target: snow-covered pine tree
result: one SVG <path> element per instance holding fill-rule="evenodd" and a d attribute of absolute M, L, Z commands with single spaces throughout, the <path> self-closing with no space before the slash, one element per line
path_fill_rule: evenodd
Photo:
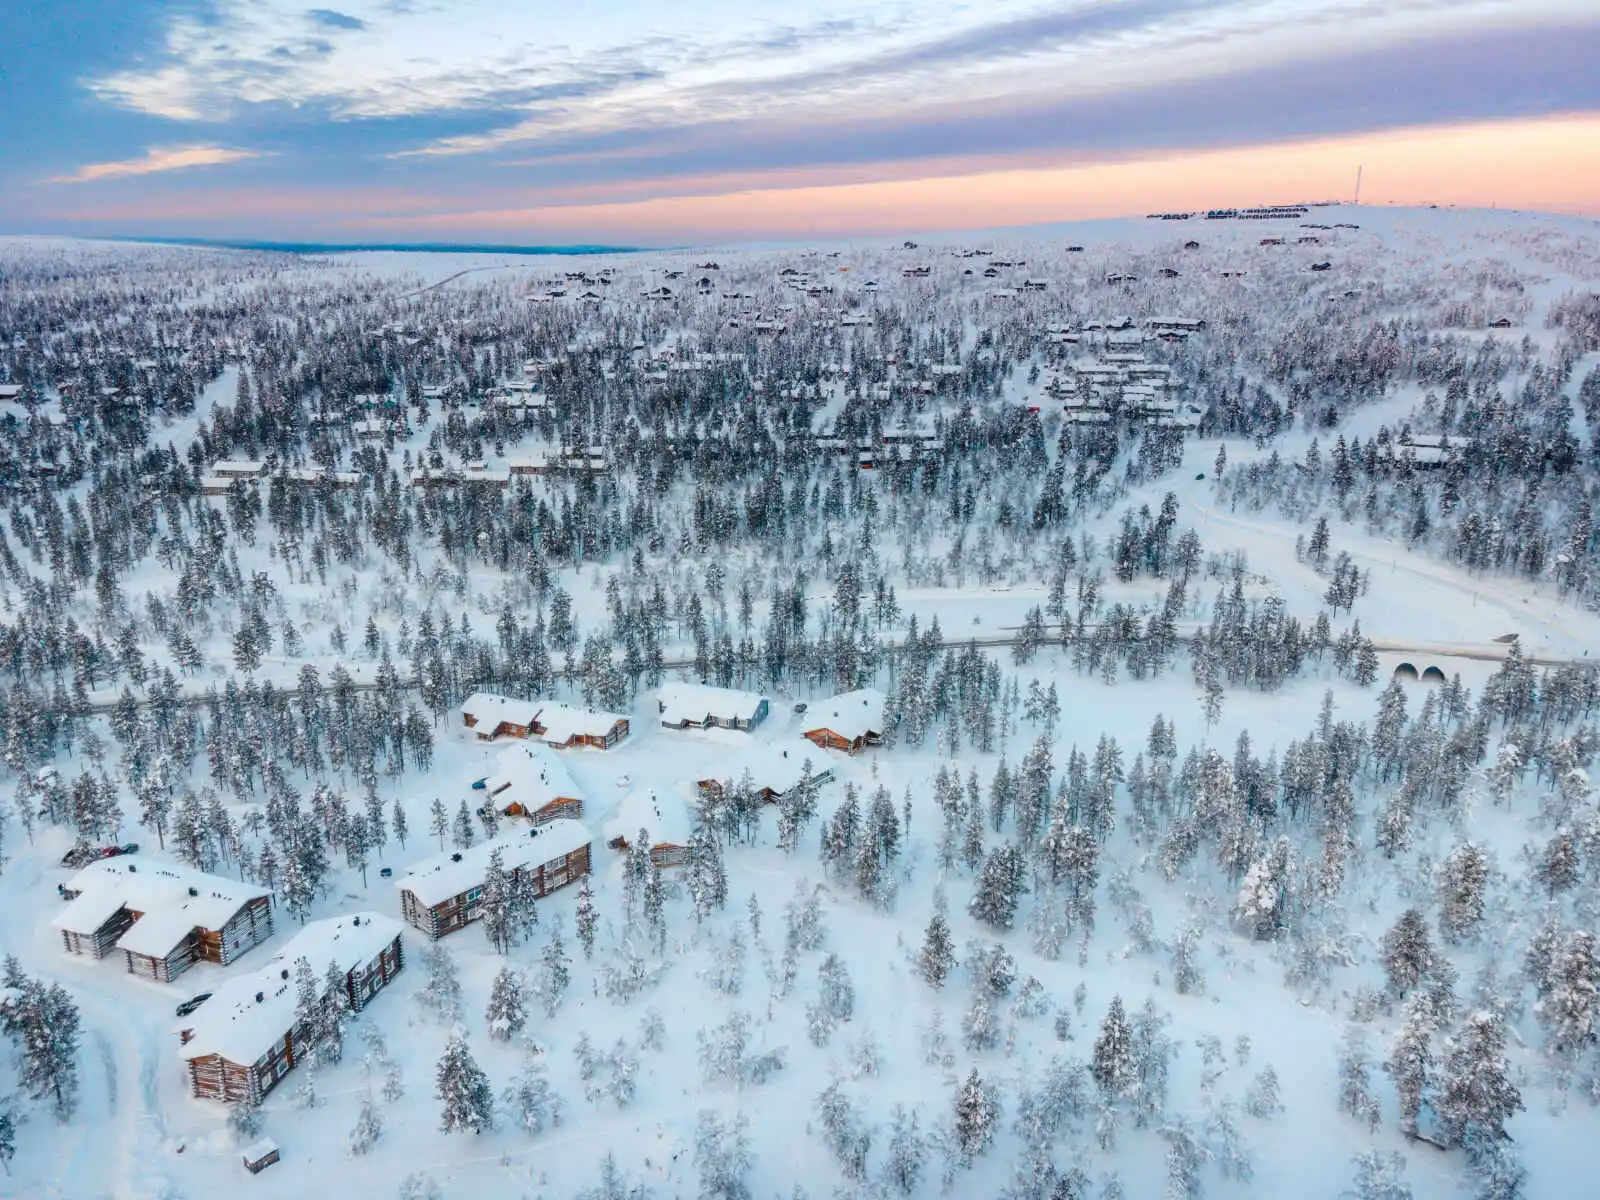
<path fill-rule="evenodd" d="M 1134 1085 L 1136 1065 L 1134 1055 L 1132 1028 L 1127 1018 L 1120 995 L 1114 995 L 1094 1044 L 1090 1072 L 1103 1093 L 1112 1101 L 1130 1096 Z"/>
<path fill-rule="evenodd" d="M 1012 927 L 1021 895 L 1028 890 L 1025 877 L 1026 867 L 1021 851 L 1014 844 L 1005 843 L 990 853 L 984 864 L 975 895 L 969 903 L 969 910 L 974 917 L 997 929 L 1006 930 Z"/>
<path fill-rule="evenodd" d="M 486 1077 L 473 1057 L 461 1030 L 452 1031 L 439 1063 L 436 1075 L 436 1096 L 441 1103 L 441 1130 L 447 1133 L 466 1131 L 479 1133 L 493 1128 L 493 1095 Z"/>
<path fill-rule="evenodd" d="M 503 852 L 498 846 L 491 851 L 485 872 L 480 901 L 482 926 L 489 943 L 502 955 L 508 954 L 514 941 L 515 933 L 512 910 L 511 880 L 505 869 Z"/>
<path fill-rule="evenodd" d="M 711 1109 L 700 1111 L 697 1118 L 694 1159 L 700 1178 L 700 1195 L 703 1200 L 750 1200 L 751 1193 L 746 1178 L 754 1163 L 747 1131 L 748 1121 L 742 1112 L 726 1123 Z"/>
<path fill-rule="evenodd" d="M 872 1131 L 843 1092 L 838 1080 L 834 1080 L 815 1100 L 815 1111 L 823 1140 L 838 1160 L 846 1179 L 859 1183 L 866 1180 L 872 1137 Z"/>
<path fill-rule="evenodd" d="M 1411 997 L 1405 1007 L 1402 1027 L 1393 1044 L 1384 1069 L 1394 1082 L 1399 1100 L 1402 1132 L 1414 1136 L 1417 1132 L 1422 1109 L 1432 1082 L 1433 1057 L 1431 1046 L 1435 1018 L 1431 1005 L 1423 995 Z"/>
<path fill-rule="evenodd" d="M 1441 1085 L 1435 1106 L 1443 1132 L 1451 1145 L 1466 1146 L 1497 1141 L 1504 1135 L 1505 1121 L 1524 1108 L 1519 1089 L 1511 1082 L 1505 1050 L 1505 1026 L 1503 1016 L 1492 1010 L 1478 1010 L 1468 1015 L 1457 1034 L 1446 1042 Z"/>
<path fill-rule="evenodd" d="M 383 1125 L 382 1118 L 370 1095 L 363 1097 L 355 1126 L 351 1130 L 347 1140 L 348 1152 L 351 1156 L 362 1156 L 369 1153 L 381 1136 Z"/>
<path fill-rule="evenodd" d="M 955 963 L 953 940 L 949 928 L 943 892 L 940 888 L 935 895 L 935 908 L 926 930 L 923 946 L 918 958 L 918 972 L 927 984 L 936 989 L 942 987 Z"/>
<path fill-rule="evenodd" d="M 1425 918 L 1416 908 L 1404 911 L 1394 925 L 1383 937 L 1380 951 L 1390 994 L 1396 998 L 1405 998 L 1433 971 L 1438 957 L 1432 945 Z"/>
<path fill-rule="evenodd" d="M 558 923 L 553 923 L 550 938 L 541 954 L 541 968 L 536 990 L 544 1007 L 547 1018 L 554 1018 L 570 982 L 570 960 L 565 950 Z"/>
<path fill-rule="evenodd" d="M 580 881 L 578 897 L 575 913 L 575 923 L 577 935 L 582 946 L 585 959 L 590 960 L 592 956 L 599 918 L 594 906 L 594 898 L 590 875 L 586 873 Z"/>
<path fill-rule="evenodd" d="M 536 1045 L 530 1044 L 525 1053 L 521 1070 L 504 1094 L 504 1101 L 518 1127 L 531 1136 L 560 1123 L 561 1105 L 559 1097 L 550 1089 L 544 1055 Z"/>
<path fill-rule="evenodd" d="M 524 1028 L 527 1018 L 521 974 L 506 965 L 501 967 L 493 982 L 486 1010 L 486 1022 L 491 1037 L 507 1042 Z"/>
<path fill-rule="evenodd" d="M 1370 1132 L 1376 1132 L 1381 1120 L 1381 1106 L 1372 1089 L 1371 1062 L 1365 1031 L 1355 1024 L 1346 1028 L 1339 1060 L 1339 1108 L 1367 1127 Z"/>
<path fill-rule="evenodd" d="M 998 1130 L 1000 1113 L 998 1096 L 994 1088 L 985 1082 L 974 1067 L 956 1093 L 954 1104 L 954 1130 L 956 1145 L 963 1160 L 969 1164 L 988 1148 Z"/>

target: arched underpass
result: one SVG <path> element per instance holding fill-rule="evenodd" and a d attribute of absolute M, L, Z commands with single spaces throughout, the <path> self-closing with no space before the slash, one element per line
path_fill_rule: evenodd
<path fill-rule="evenodd" d="M 1393 677 L 1399 680 L 1443 684 L 1447 678 L 1441 667 L 1431 664 L 1419 671 L 1416 665 L 1408 661 L 1402 661 L 1394 668 Z"/>

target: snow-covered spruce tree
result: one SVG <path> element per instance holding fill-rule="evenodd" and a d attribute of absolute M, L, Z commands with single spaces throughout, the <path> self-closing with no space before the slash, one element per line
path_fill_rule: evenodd
<path fill-rule="evenodd" d="M 521 974 L 507 965 L 502 967 L 494 979 L 486 1011 L 486 1022 L 491 1037 L 503 1041 L 509 1041 L 524 1028 L 527 1018 Z"/>
<path fill-rule="evenodd" d="M 550 1087 L 546 1070 L 545 1056 L 537 1045 L 530 1044 L 525 1048 L 522 1069 L 504 1093 L 503 1100 L 516 1125 L 531 1136 L 560 1123 L 561 1105 L 559 1098 Z"/>
<path fill-rule="evenodd" d="M 854 988 L 845 965 L 836 953 L 830 952 L 818 967 L 818 995 L 815 1002 L 807 1006 L 808 1033 L 814 1045 L 825 1045 L 838 1025 L 851 1019 L 854 1009 Z"/>
<path fill-rule="evenodd" d="M 696 1128 L 694 1160 L 700 1179 L 700 1196 L 705 1200 L 749 1200 L 751 1194 L 746 1178 L 754 1163 L 748 1135 L 748 1120 L 742 1112 L 726 1123 L 713 1110 L 702 1110 L 698 1115 Z"/>
<path fill-rule="evenodd" d="M 1181 932 L 1174 941 L 1171 969 L 1174 990 L 1180 995 L 1197 994 L 1204 991 L 1204 975 L 1197 961 L 1202 929 L 1197 925 L 1190 925 Z"/>
<path fill-rule="evenodd" d="M 836 1079 L 815 1099 L 815 1112 L 823 1141 L 834 1154 L 846 1179 L 859 1183 L 866 1180 L 873 1133 L 843 1091 Z"/>
<path fill-rule="evenodd" d="M 719 841 L 709 829 L 702 824 L 691 837 L 685 874 L 685 884 L 698 922 L 726 905 L 728 890 L 728 881 Z"/>
<path fill-rule="evenodd" d="M 1554 1060 L 1571 1066 L 1595 1043 L 1600 1032 L 1600 959 L 1597 955 L 1595 937 L 1589 930 L 1574 930 L 1551 956 L 1539 987 L 1540 997 L 1534 1009 L 1546 1033 L 1546 1049 Z"/>
<path fill-rule="evenodd" d="M 585 873 L 580 882 L 575 914 L 575 927 L 586 961 L 592 959 L 593 951 L 599 920 L 594 904 L 594 897 L 590 874 Z"/>
<path fill-rule="evenodd" d="M 398 1194 L 399 1200 L 444 1200 L 444 1194 L 435 1180 L 429 1175 L 423 1172 L 412 1172 L 403 1179 Z"/>
<path fill-rule="evenodd" d="M 487 1078 L 474 1059 L 462 1032 L 458 1029 L 451 1033 L 438 1065 L 436 1076 L 436 1096 L 441 1104 L 441 1128 L 445 1133 L 468 1131 L 476 1134 L 493 1128 L 493 1095 Z"/>
<path fill-rule="evenodd" d="M 1468 1015 L 1457 1034 L 1446 1042 L 1441 1084 L 1435 1106 L 1443 1133 L 1452 1145 L 1467 1146 L 1499 1140 L 1504 1134 L 1505 1121 L 1523 1108 L 1520 1091 L 1509 1079 L 1509 1064 L 1505 1055 L 1505 1029 L 1503 1017 L 1491 1010 L 1479 1010 Z"/>
<path fill-rule="evenodd" d="M 382 1116 L 370 1095 L 363 1097 L 356 1123 L 347 1137 L 347 1149 L 350 1156 L 362 1156 L 369 1153 L 381 1136 L 383 1127 Z"/>
<path fill-rule="evenodd" d="M 1251 1116 L 1263 1121 L 1271 1119 L 1284 1111 L 1281 1095 L 1281 1088 L 1275 1071 L 1269 1064 L 1259 1072 L 1252 1081 L 1246 1093 L 1245 1108 Z"/>
<path fill-rule="evenodd" d="M 895 1104 L 891 1114 L 891 1130 L 879 1179 L 879 1186 L 889 1193 L 909 1197 L 915 1192 L 926 1170 L 927 1144 L 919 1131 L 919 1122 L 916 1110 L 908 1112 L 901 1104 Z"/>
<path fill-rule="evenodd" d="M 428 977 L 426 983 L 417 993 L 418 1003 L 433 1014 L 441 1024 L 453 1024 L 459 1019 L 461 1007 L 461 986 L 454 960 L 447 948 L 441 942 L 431 942 L 425 949 L 424 954 Z"/>
<path fill-rule="evenodd" d="M 1469 841 L 1457 847 L 1440 865 L 1438 886 L 1440 895 L 1439 925 L 1441 934 L 1448 943 L 1461 944 L 1474 936 L 1483 919 L 1490 864 L 1485 850 Z"/>
<path fill-rule="evenodd" d="M 0 1167 L 10 1174 L 10 1163 L 16 1152 L 16 1121 L 9 1108 L 0 1108 Z"/>
<path fill-rule="evenodd" d="M 559 922 L 552 924 L 551 935 L 541 955 L 541 964 L 536 991 L 544 1008 L 546 1018 L 554 1018 L 570 983 L 570 960 L 567 956 L 561 936 Z"/>
<path fill-rule="evenodd" d="M 470 811 L 464 798 L 460 803 L 451 827 L 451 838 L 457 850 L 469 849 L 474 843 L 475 839 Z"/>
<path fill-rule="evenodd" d="M 1028 891 L 1026 880 L 1026 865 L 1021 851 L 1014 844 L 1006 843 L 992 851 L 985 861 L 975 894 L 969 904 L 969 911 L 975 918 L 997 929 L 1006 930 L 1012 927 L 1021 896 Z"/>
<path fill-rule="evenodd" d="M 259 1138 L 262 1126 L 262 1116 L 259 1100 L 253 1095 L 248 1094 L 243 1098 L 230 1104 L 228 1111 L 228 1126 L 236 1145 L 242 1146 L 252 1142 Z"/>
<path fill-rule="evenodd" d="M 1246 1183 L 1250 1182 L 1254 1173 L 1254 1159 L 1235 1119 L 1233 1105 L 1228 1101 L 1213 1106 L 1208 1112 L 1204 1126 L 1205 1141 L 1223 1179 Z"/>
<path fill-rule="evenodd" d="M 1405 1007 L 1402 1027 L 1394 1041 L 1384 1068 L 1394 1083 L 1399 1101 L 1402 1132 L 1410 1136 L 1416 1135 L 1422 1109 L 1432 1083 L 1433 1058 L 1431 1041 L 1435 1028 L 1435 1014 L 1425 995 L 1411 997 Z"/>
<path fill-rule="evenodd" d="M 1374 1150 L 1357 1152 L 1354 1158 L 1356 1172 L 1352 1187 L 1342 1195 L 1350 1200 L 1412 1200 L 1412 1191 L 1404 1181 L 1406 1162 L 1405 1157 L 1397 1152 L 1384 1153 Z"/>
<path fill-rule="evenodd" d="M 38 1102 L 47 1103 L 58 1121 L 66 1124 L 76 1112 L 79 1083 L 77 1061 L 81 1024 L 76 1006 L 63 986 L 24 976 L 14 958 L 8 958 L 5 965 L 5 986 L 0 991 L 0 1030 L 13 1040 L 18 1058 L 17 1083 L 19 1092 Z"/>
<path fill-rule="evenodd" d="M 1167 1144 L 1166 1162 L 1168 1179 L 1166 1194 L 1169 1200 L 1198 1200 L 1202 1193 L 1200 1171 L 1211 1156 L 1210 1149 L 1185 1118 L 1177 1117 L 1167 1122 L 1159 1131 Z"/>
<path fill-rule="evenodd" d="M 969 1164 L 986 1150 L 998 1131 L 1000 1114 L 998 1096 L 994 1088 L 982 1080 L 974 1067 L 957 1091 L 954 1107 L 954 1129 L 956 1144 L 963 1161 Z"/>
<path fill-rule="evenodd" d="M 500 955 L 508 954 L 514 942 L 515 930 L 512 911 L 511 880 L 505 869 L 502 850 L 498 846 L 492 850 L 486 869 L 480 902 L 482 914 L 481 923 L 489 942 Z"/>
<path fill-rule="evenodd" d="M 1358 1026 L 1352 1025 L 1346 1028 L 1338 1065 L 1340 1086 L 1339 1093 L 1339 1108 L 1367 1127 L 1370 1132 L 1375 1132 L 1381 1122 L 1381 1105 L 1373 1090 L 1371 1075 L 1371 1060 L 1365 1031 Z"/>
<path fill-rule="evenodd" d="M 1275 941 L 1283 935 L 1287 927 L 1290 892 L 1295 864 L 1295 857 L 1287 837 L 1280 837 L 1268 851 L 1249 865 L 1235 903 L 1235 918 L 1250 936 L 1258 940 Z"/>
<path fill-rule="evenodd" d="M 918 973 L 927 984 L 936 989 L 942 988 L 955 964 L 953 940 L 949 928 L 943 891 L 938 888 L 935 895 L 935 908 L 926 930 L 922 949 L 917 960 Z"/>
<path fill-rule="evenodd" d="M 1416 908 L 1404 911 L 1394 925 L 1382 938 L 1381 955 L 1390 995 L 1398 999 L 1406 998 L 1434 969 L 1439 957 L 1433 947 L 1426 920 Z"/>
<path fill-rule="evenodd" d="M 626 1176 L 618 1165 L 613 1153 L 608 1150 L 601 1162 L 599 1179 L 595 1186 L 584 1189 L 577 1194 L 577 1200 L 649 1200 L 651 1193 L 647 1185 Z"/>
<path fill-rule="evenodd" d="M 1090 1072 L 1102 1092 L 1108 1099 L 1115 1100 L 1128 1097 L 1134 1088 L 1136 1067 L 1133 1044 L 1133 1034 L 1120 995 L 1114 995 L 1094 1044 Z"/>

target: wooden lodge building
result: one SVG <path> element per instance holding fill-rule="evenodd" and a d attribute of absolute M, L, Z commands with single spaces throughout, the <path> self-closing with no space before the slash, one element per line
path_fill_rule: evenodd
<path fill-rule="evenodd" d="M 491 856 L 499 848 L 506 874 L 531 882 L 534 895 L 541 898 L 586 874 L 590 868 L 590 833 L 579 821 L 562 818 L 477 844 L 467 850 L 443 853 L 420 862 L 396 883 L 401 893 L 402 914 L 407 922 L 433 940 L 466 926 L 482 917 L 481 898 Z"/>
<path fill-rule="evenodd" d="M 738 730 L 748 730 L 761 723 L 768 715 L 769 703 L 766 698 L 753 693 L 712 686 L 687 683 L 665 683 L 658 691 L 658 708 L 663 726 L 676 729 L 719 727 Z"/>
<path fill-rule="evenodd" d="M 658 868 L 676 867 L 687 863 L 689 844 L 693 831 L 693 819 L 685 799 L 675 793 L 662 794 L 651 790 L 632 793 L 623 800 L 616 816 L 605 825 L 604 833 L 609 849 L 626 852 L 642 832 L 649 842 L 650 857 Z"/>
<path fill-rule="evenodd" d="M 868 747 L 881 745 L 884 723 L 885 695 L 875 689 L 863 689 L 838 695 L 811 707 L 806 716 L 807 726 L 802 735 L 817 746 L 855 754 Z"/>
<path fill-rule="evenodd" d="M 462 706 L 463 724 L 474 732 L 479 740 L 490 741 L 502 736 L 541 740 L 557 748 L 587 747 L 609 750 L 629 734 L 629 720 L 622 715 L 583 709 L 557 701 L 523 701 L 481 691 L 469 696 Z"/>
<path fill-rule="evenodd" d="M 332 964 L 341 976 L 351 1011 L 361 1011 L 403 968 L 402 924 L 393 918 L 368 912 L 306 924 L 261 970 L 231 977 L 186 1019 L 178 1031 L 194 1097 L 228 1102 L 259 1101 L 291 1071 L 311 1047 L 309 1031 L 297 1021 L 296 965 L 303 957 L 321 987 Z"/>
<path fill-rule="evenodd" d="M 498 756 L 496 772 L 485 781 L 490 801 L 502 815 L 529 818 L 537 825 L 559 818 L 577 818 L 583 816 L 583 795 L 564 764 L 547 746 L 524 743 L 504 747 Z"/>
<path fill-rule="evenodd" d="M 173 864 L 143 862 L 124 856 L 90 863 L 59 889 L 69 902 L 53 921 L 67 951 L 103 959 L 115 949 L 122 950 L 129 972 L 170 983 L 200 960 L 226 966 L 271 935 L 273 927 L 269 890 Z"/>
<path fill-rule="evenodd" d="M 755 745 L 732 759 L 719 760 L 695 782 L 702 796 L 719 796 L 730 787 L 736 788 L 745 782 L 764 803 L 778 803 L 800 784 L 808 763 L 811 767 L 811 778 L 814 785 L 830 782 L 833 774 L 831 766 L 825 761 L 812 761 L 821 757 L 796 741 L 787 747 L 775 745 Z"/>

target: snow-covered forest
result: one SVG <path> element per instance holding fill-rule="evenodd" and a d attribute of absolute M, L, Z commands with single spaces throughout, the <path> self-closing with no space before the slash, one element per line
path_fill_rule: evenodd
<path fill-rule="evenodd" d="M 1101 1200 L 1127 1196 L 1584 1197 L 1600 1158 L 1600 803 L 1591 786 L 1600 704 L 1600 232 L 1592 221 L 1501 213 L 1313 207 L 1266 219 L 1131 220 L 880 244 L 544 257 L 403 253 L 314 256 L 122 243 L 0 238 L 0 1024 L 0 1194 L 22 1197 L 200 1198 L 232 1185 L 284 1198 L 321 1190 L 407 1198 L 934 1197 Z M 739 728 L 677 728 L 685 682 L 730 690 Z M 286 1033 L 244 1095 L 204 1064 Z M 271 924 L 199 937 L 257 896 Z M 588 857 L 506 859 L 530 832 Z M 830 698 L 880 704 L 855 740 Z M 607 737 L 557 744 L 551 715 Z"/>

